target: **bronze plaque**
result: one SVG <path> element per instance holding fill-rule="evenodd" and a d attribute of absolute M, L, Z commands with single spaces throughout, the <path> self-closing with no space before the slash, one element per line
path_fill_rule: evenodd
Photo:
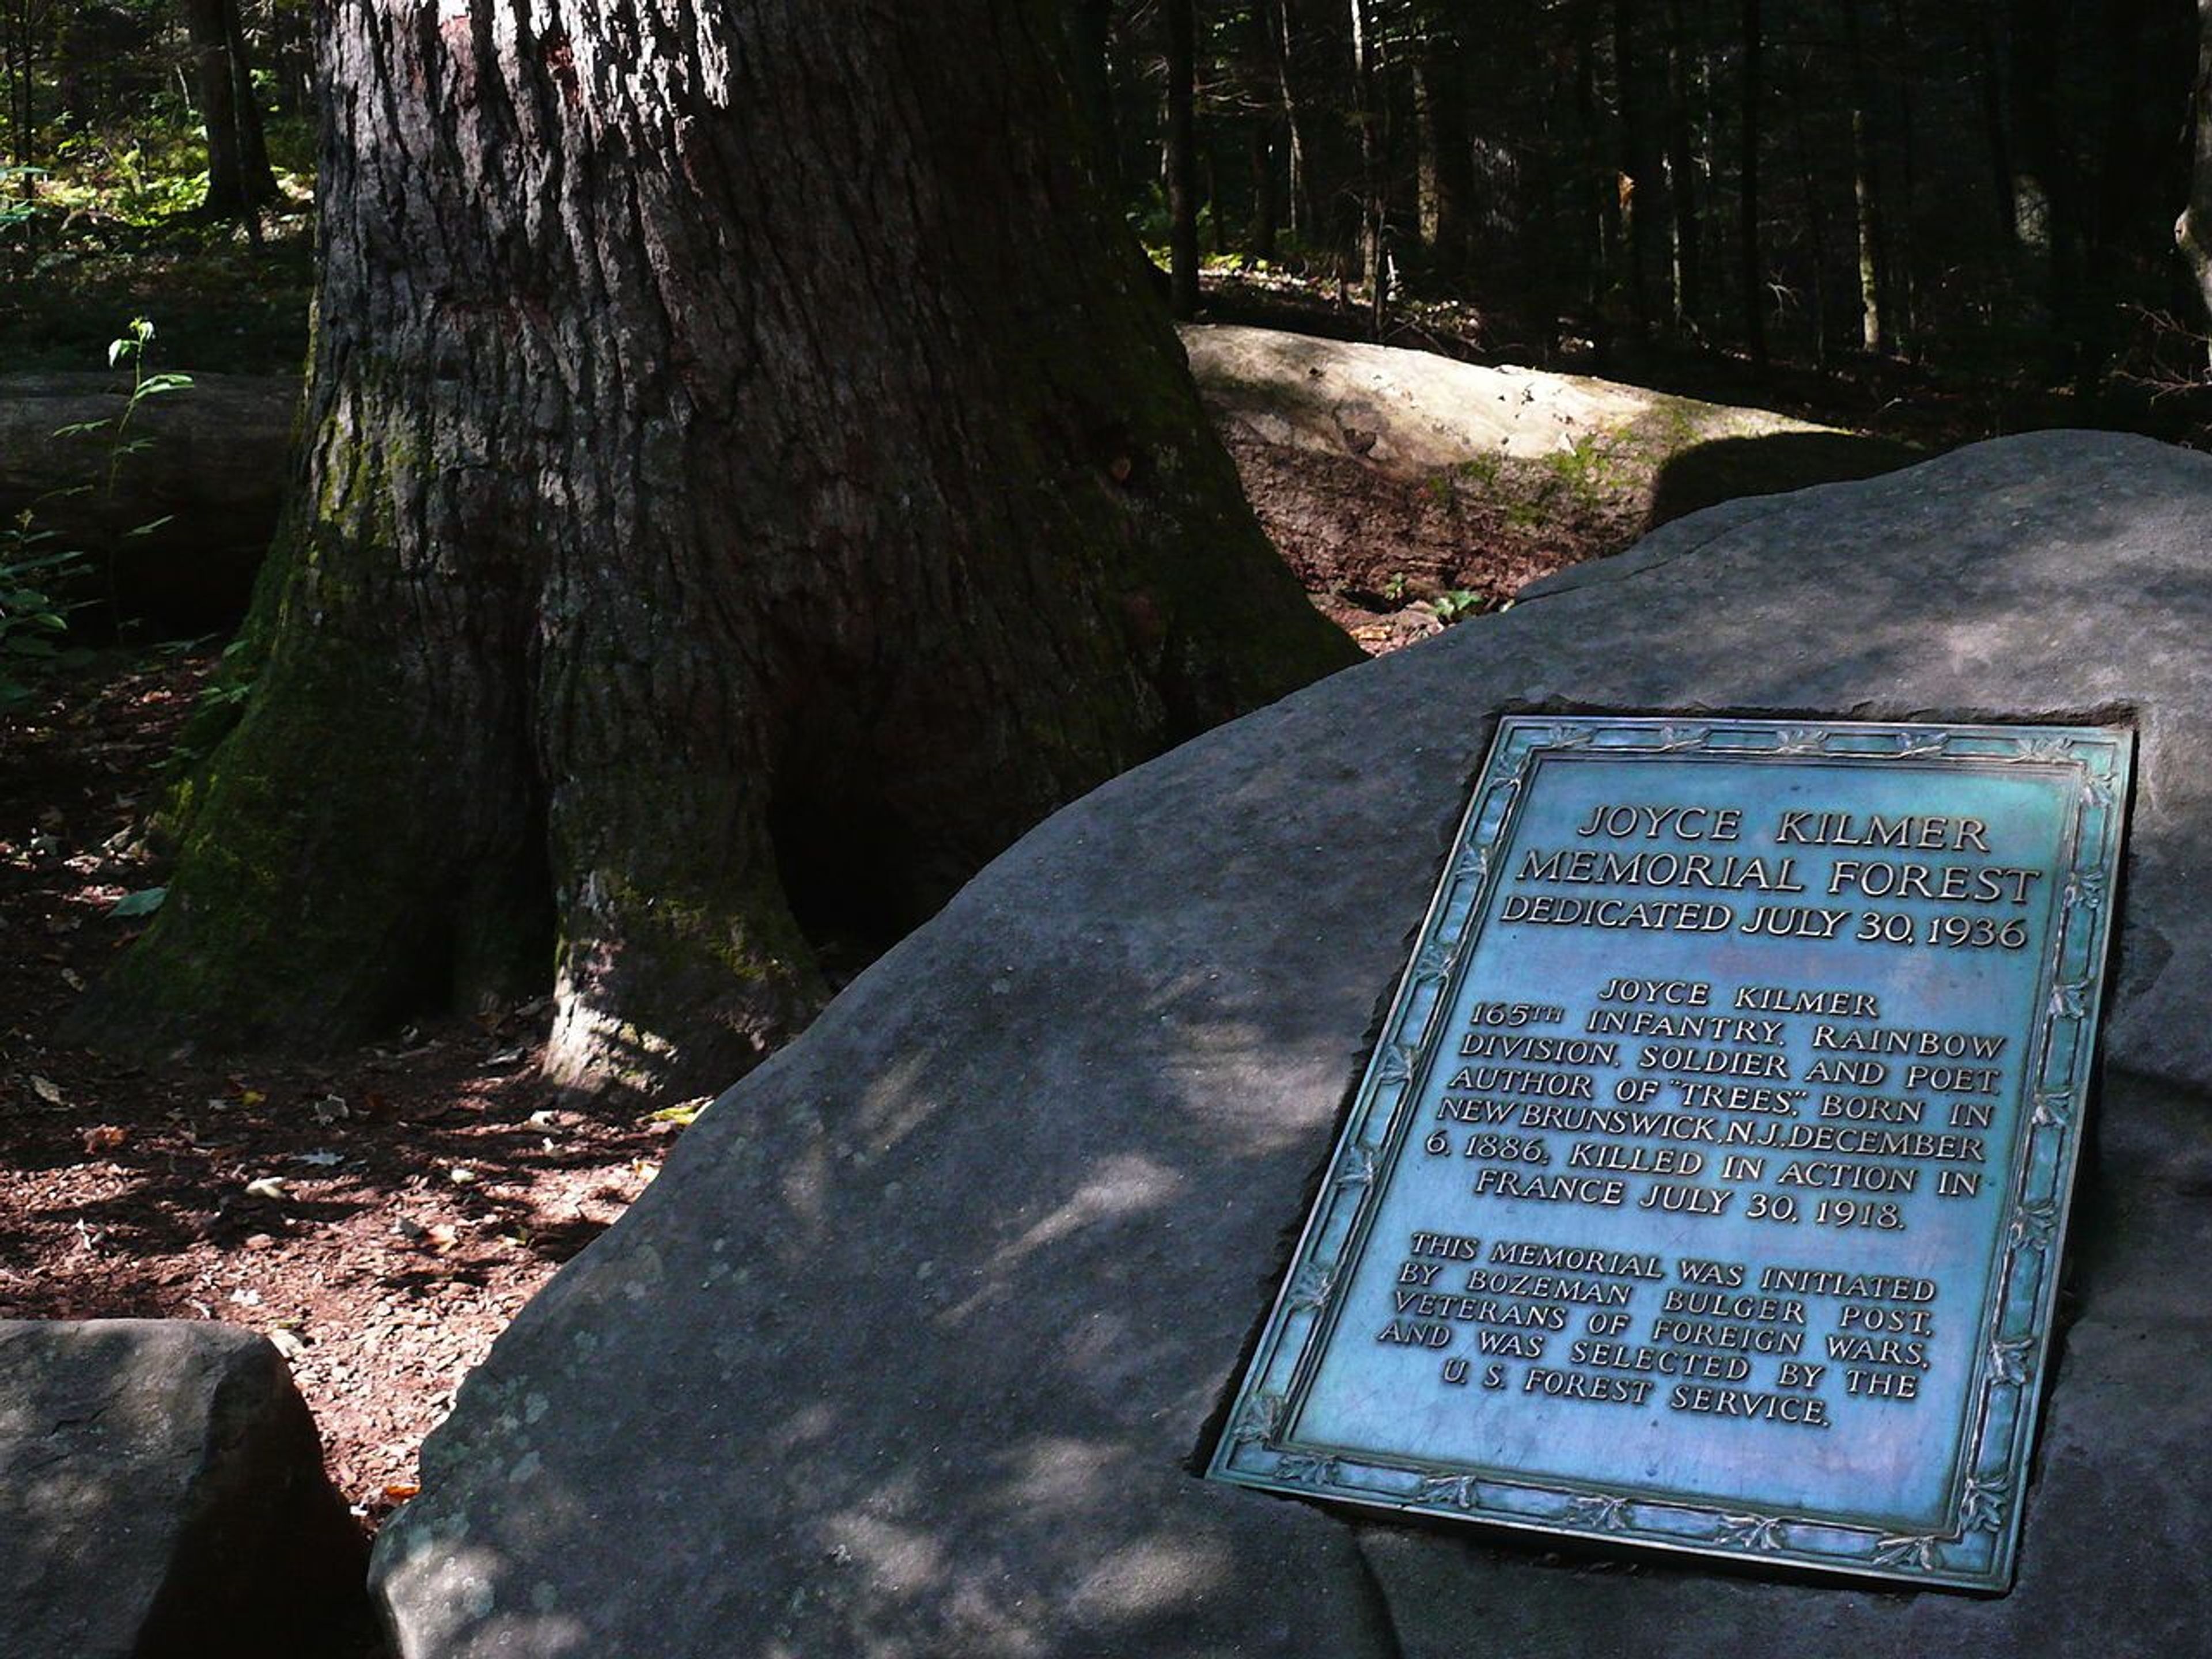
<path fill-rule="evenodd" d="M 2130 733 L 2101 728 L 1547 717 L 1504 720 L 1210 1472 L 1254 1486 L 1524 1528 L 1948 1586 L 2002 1589 L 2010 1580 L 2094 1036 L 2132 754 Z"/>

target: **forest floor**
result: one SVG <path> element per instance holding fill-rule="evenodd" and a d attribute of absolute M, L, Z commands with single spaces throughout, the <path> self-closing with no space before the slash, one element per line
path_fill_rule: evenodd
<path fill-rule="evenodd" d="M 324 1435 L 331 1478 L 368 1527 L 412 1492 L 416 1449 L 465 1374 L 539 1284 L 623 1211 L 655 1174 L 677 1125 L 636 1116 L 607 1118 L 559 1106 L 535 1076 L 547 1015 L 541 1002 L 478 1020 L 424 1026 L 323 1066 L 123 1065 L 57 1044 L 52 1036 L 74 1000 L 144 924 L 111 914 L 118 901 L 166 878 L 138 838 L 160 766 L 215 659 L 212 650 L 130 656 L 109 652 L 49 679 L 36 702 L 0 720 L 0 1317 L 216 1319 L 268 1334 L 284 1352 Z"/>
<path fill-rule="evenodd" d="M 115 906 L 163 885 L 167 870 L 142 838 L 176 733 L 216 661 L 212 641 L 190 647 L 94 653 L 44 681 L 32 703 L 0 714 L 0 1317 L 216 1319 L 268 1334 L 283 1350 L 322 1431 L 331 1479 L 368 1529 L 414 1491 L 417 1449 L 498 1333 L 554 1271 L 618 1217 L 652 1179 L 681 1125 L 672 1117 L 605 1115 L 559 1102 L 537 1075 L 550 1014 L 543 999 L 480 1019 L 427 1024 L 325 1064 L 213 1065 L 185 1057 L 146 1066 L 118 1063 L 54 1040 L 72 1004 L 145 925 Z M 1369 628 L 1338 596 L 1316 597 L 1379 653 L 1437 628 Z M 1601 550 L 1562 544 L 1560 563 Z"/>
<path fill-rule="evenodd" d="M 577 1109 L 537 1079 L 549 1014 L 541 1000 L 483 1019 L 427 1024 L 325 1064 L 215 1065 L 188 1057 L 147 1066 L 124 1065 L 55 1041 L 68 1009 L 145 925 L 117 902 L 162 886 L 167 870 L 142 838 L 176 733 L 215 664 L 216 641 L 192 647 L 91 653 L 45 680 L 33 702 L 0 713 L 0 1317 L 216 1319 L 267 1333 L 284 1352 L 323 1434 L 331 1479 L 368 1530 L 415 1490 L 416 1451 L 468 1372 L 531 1294 L 643 1191 L 680 1128 L 678 1121 Z M 160 318 L 164 367 L 266 373 L 300 362 L 307 295 L 305 237 L 287 225 L 258 252 L 210 237 L 180 240 L 172 257 L 78 249 L 43 258 L 0 298 L 0 340 L 13 366 L 90 367 L 131 314 Z M 1316 598 L 1372 653 L 1395 648 L 1443 625 L 1399 599 Z M 1565 540 L 1558 563 L 1612 549 Z"/>

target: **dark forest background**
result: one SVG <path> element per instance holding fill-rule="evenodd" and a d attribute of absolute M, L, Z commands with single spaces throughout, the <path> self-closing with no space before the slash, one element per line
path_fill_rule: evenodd
<path fill-rule="evenodd" d="M 2188 430 L 2205 359 L 2202 302 L 2174 230 L 2190 194 L 2199 20 L 2187 0 L 1066 0 L 1075 88 L 1133 226 L 1175 279 L 1177 306 L 1524 362 L 1662 378 L 1724 373 L 1735 396 L 1756 395 L 1759 370 L 1817 370 L 1898 391 L 1935 379 L 2012 397 L 1992 426 L 2056 419 L 2045 395 L 2065 394 L 2067 418 Z M 166 322 L 251 368 L 292 352 L 304 331 L 303 267 L 284 263 L 286 216 L 301 218 L 313 183 L 314 70 L 310 0 L 0 0 L 0 85 L 7 161 L 0 251 L 14 295 L 0 305 L 0 338 L 21 362 L 82 349 L 143 293 L 112 262 L 136 256 L 160 264 L 172 287 Z M 233 267 L 194 270 L 249 237 L 277 244 L 246 286 L 268 291 L 263 316 Z M 40 283 L 67 280 L 91 316 L 75 327 Z"/>
<path fill-rule="evenodd" d="M 2189 191 L 2197 18 L 2177 0 L 1972 0 L 1941 5 L 1923 0 L 1505 0 L 1480 5 L 1441 0 L 1079 1 L 1076 21 L 1092 110 L 1146 240 L 1200 268 L 1303 275 L 1382 336 L 1421 325 L 1424 301 L 1465 301 L 1480 350 L 1534 363 L 1583 358 L 1616 373 L 1684 353 L 1843 369 L 1886 363 L 2071 391 L 2118 414 L 2197 377 L 2203 356 L 2194 292 L 2173 229 Z"/>

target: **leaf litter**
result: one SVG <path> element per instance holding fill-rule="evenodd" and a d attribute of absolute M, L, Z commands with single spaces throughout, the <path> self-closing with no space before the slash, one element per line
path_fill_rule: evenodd
<path fill-rule="evenodd" d="M 264 1334 L 286 1358 L 320 1428 L 332 1480 L 370 1529 L 416 1489 L 416 1453 L 464 1377 L 528 1297 L 641 1192 L 678 1127 L 581 1110 L 556 1100 L 536 1073 L 551 1008 L 542 997 L 489 1019 L 433 1023 L 313 1067 L 176 1060 L 141 1066 L 55 1046 L 50 1034 L 145 920 L 108 914 L 118 897 L 164 888 L 167 877 L 134 814 L 159 798 L 154 773 L 215 659 L 206 650 L 119 665 L 112 659 L 58 676 L 50 695 L 0 716 L 0 930 L 21 945 L 0 957 L 0 1317 L 221 1319 Z M 118 779 L 111 759 L 127 753 L 136 775 Z"/>

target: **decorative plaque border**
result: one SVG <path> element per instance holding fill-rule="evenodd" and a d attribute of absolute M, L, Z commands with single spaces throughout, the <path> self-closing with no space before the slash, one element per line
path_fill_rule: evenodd
<path fill-rule="evenodd" d="M 1297 1247 L 1207 1471 L 1210 1478 L 1267 1490 L 1568 1535 L 1941 1586 L 1998 1591 L 2009 1587 L 2092 1063 L 2134 745 L 2132 732 L 2112 728 L 1585 716 L 1504 716 Z M 1753 760 L 2042 773 L 2071 794 L 2059 901 L 2039 974 L 1999 1259 L 1981 1313 L 1966 1429 L 1950 1485 L 1952 1523 L 1942 1530 L 1901 1534 L 1816 1514 L 1741 1512 L 1687 1492 L 1553 1483 L 1509 1469 L 1358 1455 L 1297 1441 L 1288 1431 L 1329 1332 L 1332 1300 L 1356 1263 L 1386 1180 L 1401 1149 L 1499 871 L 1493 857 L 1509 841 L 1524 793 L 1547 758 L 1576 751 L 1704 763 Z"/>

